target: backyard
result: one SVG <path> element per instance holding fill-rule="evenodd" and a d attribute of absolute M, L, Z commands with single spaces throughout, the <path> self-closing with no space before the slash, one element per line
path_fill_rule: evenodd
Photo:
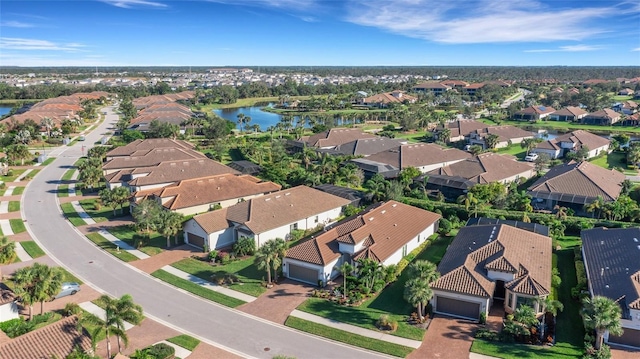
<path fill-rule="evenodd" d="M 638 176 L 638 170 L 629 169 L 626 162 L 626 153 L 616 151 L 599 157 L 591 160 L 592 163 L 604 168 L 610 169 L 614 169 L 619 168 L 624 169 L 624 173 L 627 175 Z"/>

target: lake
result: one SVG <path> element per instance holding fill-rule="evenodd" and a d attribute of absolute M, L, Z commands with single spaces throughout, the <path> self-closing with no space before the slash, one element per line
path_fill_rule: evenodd
<path fill-rule="evenodd" d="M 12 107 L 4 107 L 0 106 L 0 117 L 3 116 L 11 111 Z"/>
<path fill-rule="evenodd" d="M 222 118 L 230 121 L 236 123 L 236 127 L 240 130 L 240 126 L 237 123 L 238 118 L 236 117 L 240 114 L 251 117 L 250 125 L 256 124 L 260 126 L 260 131 L 266 131 L 267 127 L 274 126 L 281 121 L 281 115 L 273 113 L 267 112 L 261 110 L 262 106 L 254 106 L 252 107 L 246 107 L 223 109 L 214 109 L 213 113 Z M 272 104 L 267 105 L 272 107 Z"/>

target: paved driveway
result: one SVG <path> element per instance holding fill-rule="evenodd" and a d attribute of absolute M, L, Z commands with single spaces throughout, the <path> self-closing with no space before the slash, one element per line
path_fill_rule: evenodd
<path fill-rule="evenodd" d="M 430 359 L 434 358 L 441 359 L 461 359 L 469 357 L 469 352 L 477 325 L 471 321 L 438 315 L 432 319 L 432 321 L 424 337 L 422 346 L 410 354 L 407 359 Z"/>
<path fill-rule="evenodd" d="M 309 293 L 314 287 L 293 281 L 288 279 L 284 279 L 259 297 L 254 301 L 236 308 L 244 312 L 279 324 L 283 324 L 291 312 L 309 297 Z"/>
<path fill-rule="evenodd" d="M 633 350 L 620 347 L 613 347 L 611 348 L 612 358 L 615 359 L 636 359 L 640 358 L 640 350 Z"/>

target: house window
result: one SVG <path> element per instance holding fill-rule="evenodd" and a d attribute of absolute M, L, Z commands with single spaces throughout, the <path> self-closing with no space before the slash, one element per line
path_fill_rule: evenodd
<path fill-rule="evenodd" d="M 315 216 L 314 221 L 314 223 L 318 223 L 319 221 L 319 216 Z"/>
<path fill-rule="evenodd" d="M 421 239 L 421 234 L 418 234 L 417 241 L 419 244 Z"/>
<path fill-rule="evenodd" d="M 298 229 L 298 224 L 296 223 L 294 223 L 290 225 L 290 232 L 294 231 Z"/>
<path fill-rule="evenodd" d="M 402 248 L 402 255 L 404 258 L 407 254 L 407 245 L 405 244 Z"/>
<path fill-rule="evenodd" d="M 531 298 L 523 297 L 518 296 L 516 302 L 516 307 L 515 309 L 519 308 L 521 306 L 525 306 L 523 305 L 529 306 L 533 308 L 534 307 L 533 302 Z"/>
<path fill-rule="evenodd" d="M 510 308 L 514 307 L 513 306 L 513 295 L 514 297 L 513 293 L 509 293 L 508 298 L 507 306 Z"/>

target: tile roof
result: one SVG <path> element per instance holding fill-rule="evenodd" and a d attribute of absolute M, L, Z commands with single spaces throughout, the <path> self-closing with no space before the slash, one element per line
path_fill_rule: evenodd
<path fill-rule="evenodd" d="M 170 147 L 158 148 L 145 151 L 137 151 L 145 153 L 139 155 L 136 153 L 130 156 L 124 157 L 115 157 L 104 164 L 102 168 L 104 170 L 108 170 L 132 168 L 156 166 L 163 162 L 170 161 L 175 161 L 195 159 L 208 159 L 205 155 L 195 150 Z"/>
<path fill-rule="evenodd" d="M 461 120 L 457 120 L 452 122 L 447 123 L 447 128 L 449 128 L 451 132 L 451 137 L 468 136 L 471 132 L 489 127 L 488 125 L 479 121 L 468 119 Z"/>
<path fill-rule="evenodd" d="M 309 239 L 287 250 L 287 257 L 298 260 L 320 265 L 326 265 L 342 255 L 338 250 L 338 243 L 354 244 L 363 243 L 363 249 L 354 255 L 353 259 L 364 258 L 370 258 L 382 263 L 420 233 L 440 219 L 441 215 L 395 201 L 389 201 L 373 207 L 355 217 L 347 218 L 320 235 Z"/>
<path fill-rule="evenodd" d="M 508 125 L 504 125 L 500 126 L 491 126 L 481 129 L 472 132 L 478 137 L 483 138 L 491 134 L 497 135 L 500 141 L 507 141 L 511 139 L 522 138 L 532 138 L 535 136 L 533 132 L 526 131 L 517 127 Z"/>
<path fill-rule="evenodd" d="M 409 167 L 418 167 L 454 161 L 460 161 L 471 157 L 470 153 L 454 148 L 448 148 L 429 143 L 421 143 L 419 144 L 409 144 L 403 145 L 398 148 L 389 150 L 374 154 L 368 157 L 367 160 L 377 162 L 388 164 L 397 168 L 403 169 Z"/>
<path fill-rule="evenodd" d="M 158 190 L 155 196 L 164 199 L 173 199 L 168 203 L 164 204 L 169 210 L 175 210 L 224 201 L 232 199 L 247 197 L 270 193 L 280 190 L 281 186 L 269 181 L 263 182 L 259 179 L 255 177 L 246 175 L 237 176 L 233 174 L 228 173 L 219 175 L 197 178 L 183 180 L 174 185 L 170 185 Z"/>
<path fill-rule="evenodd" d="M 610 145 L 611 141 L 605 137 L 599 136 L 583 130 L 578 130 L 562 135 L 550 140 L 539 143 L 535 148 L 542 149 L 560 150 L 562 148 L 561 143 L 573 143 L 573 147 L 572 150 L 576 151 L 586 146 L 589 150 L 593 150 L 602 147 Z"/>
<path fill-rule="evenodd" d="M 461 228 L 438 266 L 438 271 L 443 275 L 432 284 L 431 288 L 483 297 L 492 297 L 496 284 L 488 278 L 488 270 L 492 270 L 511 273 L 515 276 L 514 280 L 505 283 L 505 287 L 521 294 L 536 296 L 549 294 L 551 286 L 551 257 L 552 251 L 551 238 L 535 233 L 504 224 L 490 225 L 467 226 Z"/>
<path fill-rule="evenodd" d="M 539 106 L 529 106 L 516 113 L 523 114 L 536 114 L 538 115 L 552 113 L 556 111 L 553 107 Z"/>
<path fill-rule="evenodd" d="M 503 180 L 528 172 L 530 178 L 533 174 L 533 163 L 519 162 L 514 156 L 492 153 L 486 153 L 428 172 L 428 175 L 436 175 L 452 177 L 461 177 L 474 183 L 489 183 Z"/>
<path fill-rule="evenodd" d="M 139 151 L 147 151 L 159 148 L 170 148 L 193 149 L 194 145 L 189 142 L 181 140 L 163 139 L 146 139 L 142 140 L 138 139 L 124 146 L 116 147 L 108 152 L 107 151 L 106 157 L 124 156 L 130 156 Z"/>
<path fill-rule="evenodd" d="M 299 141 L 304 142 L 309 146 L 321 148 L 328 147 L 333 147 L 347 143 L 362 138 L 378 138 L 375 135 L 368 133 L 356 128 L 332 128 L 332 129 L 306 137 L 302 137 Z"/>
<path fill-rule="evenodd" d="M 365 138 L 352 141 L 337 146 L 334 151 L 346 155 L 363 156 L 367 156 L 387 150 L 398 147 L 407 142 L 399 139 L 393 139 L 385 137 L 375 137 L 373 138 Z"/>
<path fill-rule="evenodd" d="M 372 104 L 402 103 L 406 101 L 411 102 L 415 102 L 417 99 L 417 97 L 405 94 L 403 91 L 391 91 L 393 92 L 382 93 L 370 96 L 363 99 L 363 103 Z"/>
<path fill-rule="evenodd" d="M 416 89 L 444 89 L 448 90 L 452 87 L 443 84 L 439 82 L 426 82 L 414 86 L 413 88 Z"/>
<path fill-rule="evenodd" d="M 559 110 L 558 110 L 552 113 L 552 115 L 567 116 L 573 116 L 577 118 L 579 116 L 586 115 L 587 113 L 588 112 L 578 107 L 569 106 Z"/>
<path fill-rule="evenodd" d="M 625 175 L 615 170 L 608 170 L 586 161 L 578 163 L 572 161 L 568 163 L 553 167 L 547 173 L 528 188 L 528 193 L 535 197 L 542 198 L 553 198 L 558 199 L 563 196 L 562 201 L 571 202 L 571 197 L 574 196 L 578 197 L 580 202 L 573 202 L 586 204 L 601 195 L 605 201 L 613 201 L 618 197 L 621 191 L 621 185 L 625 178 Z"/>
<path fill-rule="evenodd" d="M 640 310 L 640 228 L 608 229 L 604 227 L 581 231 L 581 235 L 585 265 L 590 288 L 594 295 L 605 296 L 617 301 L 621 305 L 624 313 L 628 313 L 628 308 Z"/>
<path fill-rule="evenodd" d="M 82 332 L 78 331 L 77 326 L 78 317 L 73 316 L 72 317 L 64 318 L 56 322 L 13 339 L 0 345 L 0 358 L 13 359 L 49 359 L 53 357 L 58 357 L 63 358 L 70 354 L 76 346 L 85 351 L 91 350 L 91 340 L 89 336 Z"/>
<path fill-rule="evenodd" d="M 144 175 L 127 182 L 132 186 L 144 186 L 185 180 L 224 174 L 239 174 L 239 172 L 216 161 L 206 158 L 201 159 L 191 159 L 172 161 L 164 161 L 152 167 L 144 167 L 136 168 L 131 171 L 131 175 Z"/>
<path fill-rule="evenodd" d="M 193 220 L 204 229 L 206 233 L 210 234 L 219 231 L 223 230 L 230 227 L 230 225 L 227 219 L 227 207 L 197 215 L 193 217 Z"/>
<path fill-rule="evenodd" d="M 594 118 L 601 119 L 616 120 L 620 118 L 621 116 L 620 114 L 610 109 L 604 109 L 599 111 L 598 111 L 591 113 L 590 113 L 583 118 L 585 119 Z"/>

